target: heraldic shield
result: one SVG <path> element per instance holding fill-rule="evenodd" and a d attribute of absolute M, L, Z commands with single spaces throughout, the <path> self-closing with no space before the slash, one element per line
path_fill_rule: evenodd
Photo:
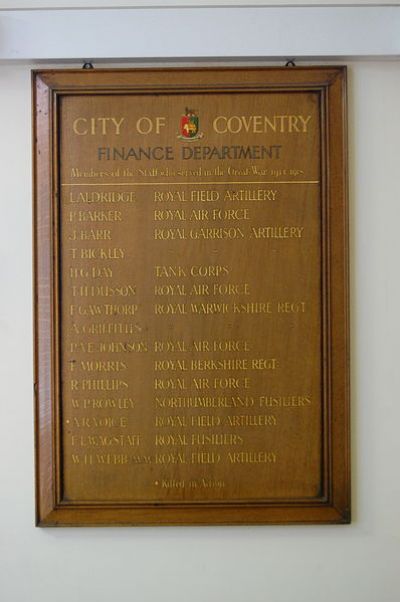
<path fill-rule="evenodd" d="M 194 109 L 185 108 L 185 114 L 181 116 L 180 125 L 180 132 L 182 137 L 191 139 L 198 138 L 199 124 L 199 119 Z"/>

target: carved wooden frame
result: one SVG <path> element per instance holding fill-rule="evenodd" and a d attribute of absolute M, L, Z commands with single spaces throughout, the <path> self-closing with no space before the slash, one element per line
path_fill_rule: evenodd
<path fill-rule="evenodd" d="M 348 253 L 347 157 L 346 104 L 346 71 L 344 67 L 289 68 L 234 68 L 86 70 L 40 71 L 33 73 L 34 242 L 35 405 L 37 526 L 83 526 L 241 524 L 346 523 L 350 521 L 349 362 Z M 61 499 L 60 441 L 59 324 L 58 248 L 61 243 L 58 236 L 58 151 L 57 106 L 59 96 L 76 92 L 88 94 L 104 91 L 117 94 L 124 90 L 146 93 L 179 90 L 189 91 L 286 90 L 317 91 L 321 94 L 323 145 L 322 195 L 323 211 L 323 327 L 324 405 L 321 444 L 324 451 L 323 472 L 324 492 L 314 500 L 208 503 L 119 504 L 87 503 L 69 503 Z"/>

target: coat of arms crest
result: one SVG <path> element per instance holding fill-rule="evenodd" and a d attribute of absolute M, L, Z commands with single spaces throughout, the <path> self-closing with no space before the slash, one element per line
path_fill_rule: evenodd
<path fill-rule="evenodd" d="M 181 116 L 180 123 L 180 132 L 177 137 L 181 139 L 193 140 L 198 139 L 203 137 L 203 133 L 199 133 L 199 118 L 195 110 L 187 107 L 185 109 L 185 114 Z"/>

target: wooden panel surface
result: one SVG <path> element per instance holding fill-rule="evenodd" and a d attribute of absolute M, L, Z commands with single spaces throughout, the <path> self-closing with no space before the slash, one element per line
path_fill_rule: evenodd
<path fill-rule="evenodd" d="M 42 526 L 90 525 L 349 522 L 347 227 L 346 172 L 345 68 L 339 68 L 44 71 L 34 73 L 36 429 L 37 449 L 37 522 Z"/>

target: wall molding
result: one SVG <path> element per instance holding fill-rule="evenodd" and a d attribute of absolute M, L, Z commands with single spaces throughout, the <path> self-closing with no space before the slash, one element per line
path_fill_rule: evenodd
<path fill-rule="evenodd" d="M 111 62 L 151 60 L 204 60 L 241 58 L 245 60 L 257 59 L 278 60 L 295 57 L 313 60 L 380 59 L 397 59 L 400 55 L 400 6 L 254 6 L 200 7 L 183 6 L 126 8 L 7 10 L 0 11 L 0 61 L 54 61 L 61 62 L 90 60 Z"/>

